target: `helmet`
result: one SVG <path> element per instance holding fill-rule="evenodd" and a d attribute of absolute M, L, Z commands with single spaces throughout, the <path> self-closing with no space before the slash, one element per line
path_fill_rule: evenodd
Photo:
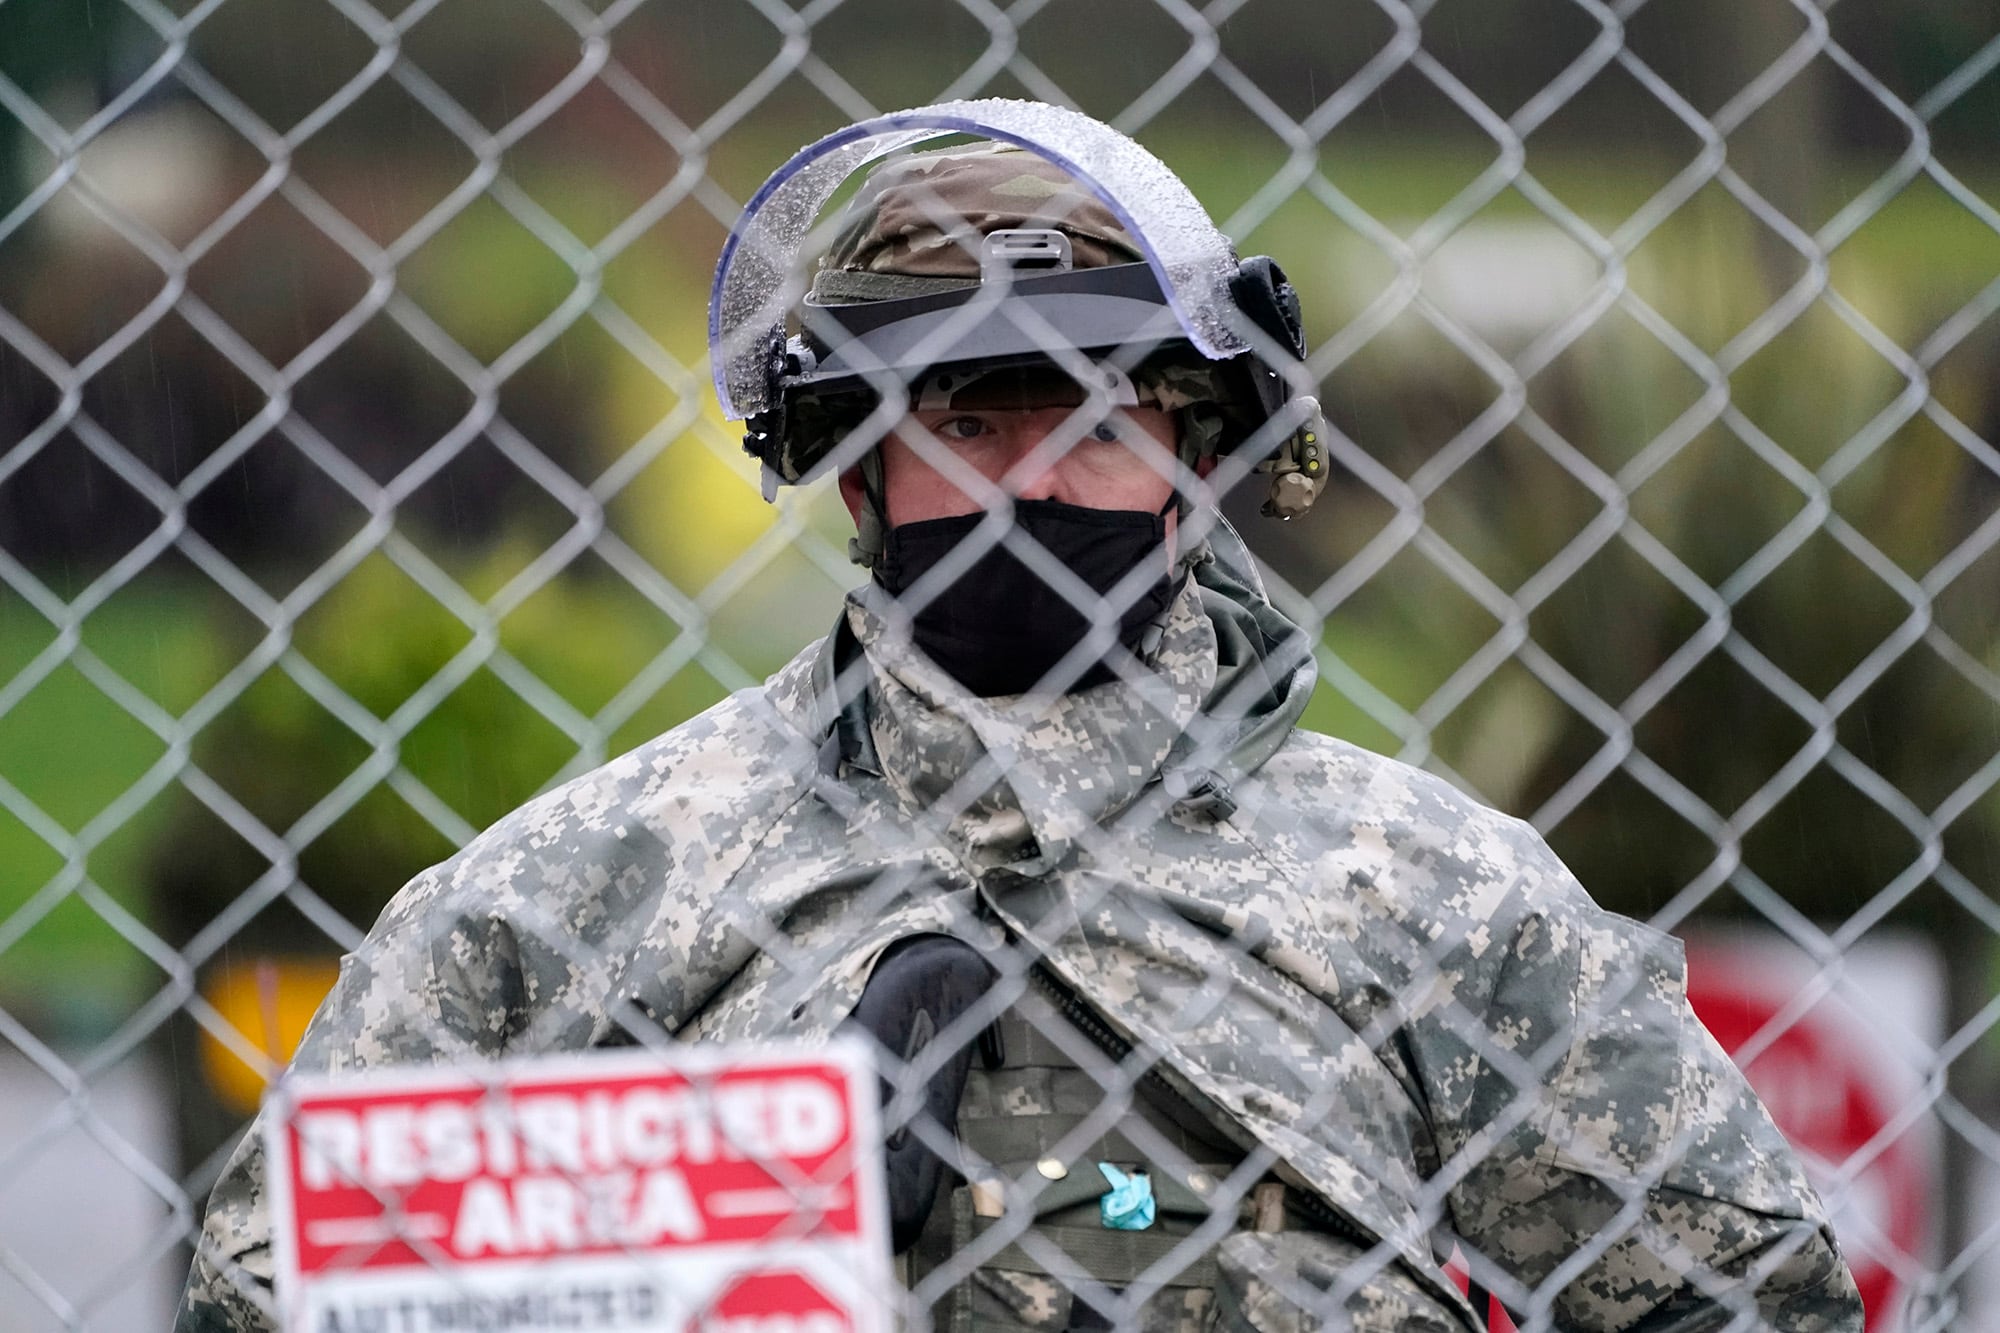
<path fill-rule="evenodd" d="M 1036 103 L 990 100 L 905 111 L 846 129 L 803 150 L 753 197 L 721 257 L 711 304 L 711 351 L 719 397 L 732 416 L 746 420 L 745 449 L 764 465 L 765 491 L 860 463 L 907 408 L 1077 405 L 1095 395 L 1105 406 L 1156 406 L 1178 415 L 1182 464 L 1233 454 L 1273 475 L 1265 513 L 1289 519 L 1311 506 L 1327 478 L 1326 429 L 1303 362 L 1306 349 L 1297 297 L 1276 263 L 1261 257 L 1241 262 L 1178 177 L 1130 139 L 1080 114 Z M 886 156 L 844 210 L 808 288 L 799 261 L 814 216 L 851 173 Z M 916 143 L 947 133 L 979 133 L 992 141 L 970 147 L 911 153 Z M 855 558 L 868 564 L 880 538 L 865 522 Z"/>

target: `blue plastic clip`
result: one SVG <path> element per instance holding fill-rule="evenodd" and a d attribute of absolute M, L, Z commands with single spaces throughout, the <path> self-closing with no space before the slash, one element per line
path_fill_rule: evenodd
<path fill-rule="evenodd" d="M 1101 1222 L 1105 1228 L 1123 1230 L 1141 1230 L 1149 1228 L 1156 1220 L 1156 1205 L 1149 1174 L 1142 1170 L 1128 1174 L 1110 1163 L 1100 1162 L 1097 1167 L 1111 1188 L 1100 1199 Z"/>

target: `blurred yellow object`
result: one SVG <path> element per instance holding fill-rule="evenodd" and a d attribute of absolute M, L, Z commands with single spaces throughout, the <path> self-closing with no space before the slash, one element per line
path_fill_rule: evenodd
<path fill-rule="evenodd" d="M 338 977 L 338 958 L 322 955 L 279 955 L 239 960 L 213 968 L 201 986 L 202 995 L 247 1044 L 265 1055 L 268 1062 L 247 1063 L 238 1051 L 204 1027 L 201 1038 L 201 1064 L 212 1089 L 223 1106 L 246 1115 L 256 1112 L 263 1089 L 294 1053 L 307 1025 Z"/>
<path fill-rule="evenodd" d="M 693 595 L 723 573 L 771 529 L 775 514 L 760 494 L 758 465 L 741 451 L 742 425 L 725 420 L 711 390 L 703 383 L 701 409 L 621 491 L 613 508 L 630 540 L 653 565 Z M 610 375 L 611 395 L 605 409 L 613 439 L 636 439 L 661 428 L 679 406 L 651 371 L 627 359 L 615 364 Z"/>

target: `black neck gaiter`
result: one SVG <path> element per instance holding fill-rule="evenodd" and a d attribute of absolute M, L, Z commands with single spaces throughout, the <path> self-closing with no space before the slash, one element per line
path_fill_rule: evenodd
<path fill-rule="evenodd" d="M 1079 608 L 997 541 L 920 609 L 911 608 L 913 638 L 920 649 L 974 695 L 987 698 L 1027 692 L 1091 632 L 1090 607 Z M 1132 651 L 1173 599 L 1177 583 L 1165 570 L 1165 515 L 1142 511 L 1093 509 L 1051 500 L 1016 500 L 1015 525 L 1100 596 L 1110 593 L 1131 571 L 1152 560 L 1161 568 L 1160 578 L 1119 615 L 1118 641 Z M 987 518 L 981 513 L 908 523 L 888 529 L 874 578 L 889 593 L 900 596 L 949 555 Z M 1115 677 L 1101 659 L 1066 689 L 1074 691 Z"/>

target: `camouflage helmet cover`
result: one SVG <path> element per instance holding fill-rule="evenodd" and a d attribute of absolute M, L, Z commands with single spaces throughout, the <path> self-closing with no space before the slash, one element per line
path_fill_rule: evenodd
<path fill-rule="evenodd" d="M 821 280 L 815 282 L 815 295 L 827 300 L 826 287 L 843 290 L 834 273 L 869 273 L 978 282 L 981 276 L 980 241 L 994 230 L 1043 227 L 1063 232 L 1070 240 L 1073 266 L 1083 268 L 1144 261 L 1140 249 L 1107 205 L 1053 163 L 1010 144 L 986 144 L 907 155 L 885 163 L 870 175 L 846 213 L 839 234 L 820 261 Z"/>

